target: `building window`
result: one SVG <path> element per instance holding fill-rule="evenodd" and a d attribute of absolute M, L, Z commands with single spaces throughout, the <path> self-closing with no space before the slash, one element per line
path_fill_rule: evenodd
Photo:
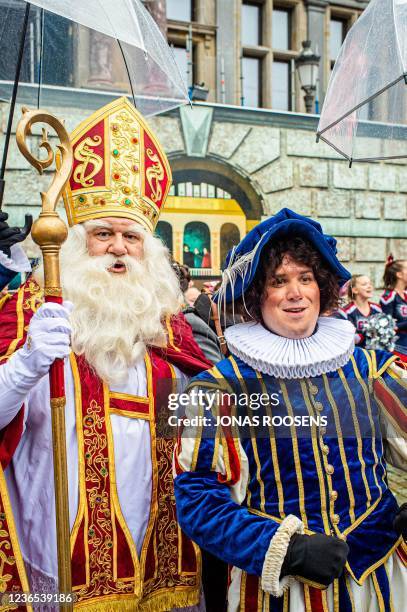
<path fill-rule="evenodd" d="M 242 105 L 256 108 L 261 106 L 261 80 L 260 76 L 261 64 L 261 59 L 253 57 L 242 57 Z"/>
<path fill-rule="evenodd" d="M 256 46 L 261 45 L 261 6 L 254 4 L 242 3 L 241 20 L 241 40 L 242 46 Z"/>
<path fill-rule="evenodd" d="M 192 18 L 193 11 L 192 0 L 166 0 L 167 14 L 167 18 L 173 20 L 191 22 Z"/>
<path fill-rule="evenodd" d="M 208 225 L 202 222 L 194 221 L 186 224 L 184 230 L 183 253 L 183 263 L 190 268 L 196 268 L 211 267 L 207 265 L 210 260 L 210 231 Z"/>
<path fill-rule="evenodd" d="M 172 227 L 170 223 L 165 221 L 158 221 L 157 226 L 155 232 L 156 234 L 161 240 L 171 253 L 173 252 L 173 232 Z"/>
<path fill-rule="evenodd" d="M 230 223 L 222 224 L 220 235 L 220 261 L 224 262 L 228 253 L 233 247 L 238 245 L 240 241 L 240 232 L 238 227 L 234 224 Z"/>
<path fill-rule="evenodd" d="M 280 61 L 274 60 L 272 68 L 272 108 L 279 110 L 291 110 L 291 87 L 290 62 L 284 61 Z"/>
<path fill-rule="evenodd" d="M 273 52 L 273 60 L 271 70 L 271 105 L 273 109 L 288 111 L 292 110 L 291 64 L 297 53 L 293 48 L 293 38 L 292 34 L 294 26 L 293 22 L 295 9 L 283 6 L 278 6 L 274 5 L 272 13 L 272 22 L 271 41 Z"/>
<path fill-rule="evenodd" d="M 272 45 L 274 50 L 291 50 L 291 11 L 283 9 L 277 8 L 273 9 L 272 20 Z"/>
<path fill-rule="evenodd" d="M 338 56 L 341 47 L 345 38 L 346 34 L 346 23 L 344 20 L 336 19 L 330 19 L 330 28 L 329 47 L 331 70 Z"/>
<path fill-rule="evenodd" d="M 172 49 L 174 54 L 175 60 L 185 83 L 187 87 L 191 84 L 191 77 L 190 73 L 191 67 L 189 60 L 189 55 L 188 51 L 185 47 L 172 45 Z"/>
<path fill-rule="evenodd" d="M 169 195 L 183 197 L 206 198 L 231 199 L 231 194 L 222 189 L 218 188 L 213 185 L 206 183 L 194 184 L 191 182 L 186 183 L 178 183 L 172 186 Z"/>

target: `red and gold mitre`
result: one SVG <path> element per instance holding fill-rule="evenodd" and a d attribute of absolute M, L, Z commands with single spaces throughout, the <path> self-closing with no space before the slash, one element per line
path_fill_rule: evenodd
<path fill-rule="evenodd" d="M 72 175 L 63 196 L 69 224 L 70 226 L 90 220 L 105 217 L 119 217 L 131 219 L 153 232 L 171 185 L 171 172 L 168 160 L 158 141 L 140 114 L 126 98 L 122 97 L 103 107 L 79 124 L 71 135 L 74 157 Z"/>

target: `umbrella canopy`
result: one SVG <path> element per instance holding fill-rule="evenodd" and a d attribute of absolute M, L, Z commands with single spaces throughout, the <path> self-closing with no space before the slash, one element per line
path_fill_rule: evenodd
<path fill-rule="evenodd" d="M 92 92 L 104 92 L 112 97 L 125 93 L 132 96 L 136 107 L 145 116 L 153 115 L 188 102 L 188 92 L 175 61 L 173 53 L 151 16 L 139 0 L 32 0 L 29 26 L 25 43 L 23 67 L 20 82 L 27 83 L 24 102 L 32 90 L 32 101 L 47 106 L 49 100 L 56 100 L 55 88 L 64 87 L 73 97 L 78 89 L 88 93 L 88 106 L 90 111 L 106 102 L 98 97 L 92 98 Z M 19 43 L 24 13 L 27 3 L 23 0 L 14 0 L 2 8 L 0 19 L 0 48 L 8 52 L 1 54 L 0 67 L 0 98 L 9 99 L 14 76 L 14 68 L 10 59 Z"/>
<path fill-rule="evenodd" d="M 331 76 L 318 127 L 317 136 L 329 144 L 349 161 L 364 161 L 407 157 L 407 0 L 372 0 L 364 12 L 350 30 L 342 46 Z"/>

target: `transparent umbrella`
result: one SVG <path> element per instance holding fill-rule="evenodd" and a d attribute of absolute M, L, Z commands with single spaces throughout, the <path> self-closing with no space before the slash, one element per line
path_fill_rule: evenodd
<path fill-rule="evenodd" d="M 365 11 L 350 30 L 343 44 L 333 70 L 318 126 L 317 137 L 329 144 L 350 162 L 402 158 L 407 156 L 407 0 L 371 0 Z"/>
<path fill-rule="evenodd" d="M 189 102 L 188 91 L 175 61 L 173 53 L 152 17 L 139 0 L 33 0 L 29 2 L 22 0 L 2 0 L 0 15 L 0 99 L 10 101 L 10 114 L 0 173 L 0 207 L 11 126 L 18 89 L 18 100 L 30 106 L 63 108 L 68 116 L 75 109 L 85 109 L 92 111 L 120 95 L 128 94 L 144 117 L 156 114 Z"/>

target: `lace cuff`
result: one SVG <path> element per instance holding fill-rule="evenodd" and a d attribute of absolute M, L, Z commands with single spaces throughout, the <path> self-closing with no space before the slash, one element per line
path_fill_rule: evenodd
<path fill-rule="evenodd" d="M 281 597 L 284 593 L 291 585 L 294 579 L 292 576 L 285 576 L 280 581 L 280 576 L 281 570 L 291 537 L 296 533 L 303 533 L 304 530 L 302 521 L 293 515 L 289 515 L 283 521 L 272 538 L 264 561 L 261 579 L 261 585 L 263 590 L 275 597 Z"/>

